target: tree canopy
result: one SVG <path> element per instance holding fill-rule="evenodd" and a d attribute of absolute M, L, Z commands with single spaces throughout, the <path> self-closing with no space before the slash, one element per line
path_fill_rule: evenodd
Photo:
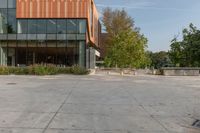
<path fill-rule="evenodd" d="M 170 60 L 169 57 L 169 53 L 165 51 L 156 52 L 152 52 L 148 51 L 148 54 L 151 60 L 151 64 L 150 66 L 156 69 L 158 69 L 162 67 L 167 67 L 172 65 Z"/>
<path fill-rule="evenodd" d="M 110 67 L 118 67 L 122 68 L 127 67 L 136 68 L 145 67 L 149 62 L 149 61 L 146 55 L 147 42 L 147 38 L 143 37 L 145 36 L 141 34 L 140 35 L 139 28 L 135 27 L 133 18 L 130 17 L 125 10 L 111 10 L 110 8 L 106 8 L 103 13 L 103 22 L 106 29 L 106 31 L 108 35 L 106 43 L 108 49 L 107 52 L 105 60 L 106 65 Z"/>
<path fill-rule="evenodd" d="M 177 41 L 177 38 L 174 38 L 172 41 L 170 53 L 170 58 L 173 63 L 177 66 L 184 67 L 200 67 L 200 30 L 199 30 L 192 24 L 190 24 L 188 30 L 186 27 L 182 32 L 182 36 L 183 40 L 179 41 Z"/>

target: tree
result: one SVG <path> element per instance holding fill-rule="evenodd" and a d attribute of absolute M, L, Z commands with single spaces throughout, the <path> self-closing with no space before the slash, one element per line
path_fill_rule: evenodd
<path fill-rule="evenodd" d="M 106 55 L 105 62 L 107 66 L 112 67 L 121 67 L 119 68 L 129 67 L 136 68 L 143 67 L 147 66 L 149 60 L 148 59 L 145 50 L 147 46 L 147 40 L 144 36 L 144 35 L 140 34 L 139 29 L 134 26 L 134 22 L 132 18 L 129 16 L 125 10 L 114 10 L 114 11 L 109 8 L 106 8 L 103 13 L 103 22 L 106 29 L 107 35 L 108 35 L 106 43 L 108 49 Z"/>
<path fill-rule="evenodd" d="M 181 65 L 181 62 L 184 62 L 180 60 L 183 60 L 183 56 L 182 52 L 183 54 L 183 49 L 181 47 L 181 43 L 176 41 L 178 40 L 175 38 L 171 41 L 172 45 L 171 43 L 171 49 L 169 53 L 169 56 L 173 64 L 178 67 L 183 65 Z"/>
<path fill-rule="evenodd" d="M 171 46 L 170 55 L 170 57 L 172 61 L 176 66 L 187 67 L 200 67 L 200 30 L 199 30 L 192 24 L 190 24 L 188 29 L 186 28 L 182 31 L 183 37 L 182 36 L 183 40 L 181 41 L 177 41 L 177 38 L 173 39 Z"/>
<path fill-rule="evenodd" d="M 162 67 L 166 67 L 171 66 L 171 61 L 170 61 L 168 52 L 162 51 L 158 52 L 154 52 L 156 53 L 151 52 L 147 52 L 149 53 L 149 56 L 151 60 L 151 67 L 153 67 L 157 69 L 158 69 Z"/>
<path fill-rule="evenodd" d="M 108 34 L 108 38 L 109 36 L 112 40 L 112 37 L 114 37 L 120 32 L 128 30 L 132 28 L 133 26 L 134 28 L 134 23 L 133 19 L 129 16 L 128 16 L 127 12 L 123 9 L 124 10 L 117 10 L 119 9 L 113 10 L 110 8 L 105 8 L 103 12 L 103 21 L 102 19 L 105 29 L 106 27 L 106 31 Z"/>

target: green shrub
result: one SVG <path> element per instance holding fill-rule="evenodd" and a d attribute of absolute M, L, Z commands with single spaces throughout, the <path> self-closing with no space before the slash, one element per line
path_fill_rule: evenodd
<path fill-rule="evenodd" d="M 71 69 L 71 73 L 77 75 L 84 75 L 89 73 L 89 71 L 82 67 L 75 65 L 76 66 L 72 66 Z"/>
<path fill-rule="evenodd" d="M 49 74 L 48 70 L 46 66 L 39 65 L 35 65 L 31 68 L 34 69 L 32 71 L 33 73 L 31 74 L 40 75 L 49 75 Z"/>
<path fill-rule="evenodd" d="M 0 66 L 0 75 L 6 75 L 10 74 L 21 75 L 48 75 L 65 74 L 69 74 L 82 75 L 90 73 L 84 68 L 78 66 L 66 67 L 65 68 L 61 67 L 57 67 L 54 65 L 32 65 L 34 66 L 22 67 L 6 67 Z"/>
<path fill-rule="evenodd" d="M 0 75 L 8 75 L 9 73 L 9 68 L 8 67 L 0 66 Z"/>
<path fill-rule="evenodd" d="M 63 68 L 65 67 L 60 67 L 59 69 L 58 67 L 58 72 L 56 73 L 61 74 L 71 74 L 71 69 L 72 68 L 68 67 Z"/>
<path fill-rule="evenodd" d="M 23 75 L 27 75 L 28 73 L 28 68 L 26 67 L 18 67 L 20 68 L 15 67 L 13 70 L 15 71 L 11 72 L 10 70 L 10 74 Z"/>

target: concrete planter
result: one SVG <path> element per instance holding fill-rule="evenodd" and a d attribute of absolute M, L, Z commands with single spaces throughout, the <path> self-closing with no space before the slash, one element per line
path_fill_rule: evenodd
<path fill-rule="evenodd" d="M 199 76 L 200 74 L 200 68 L 184 68 L 172 67 L 170 68 L 161 68 L 161 71 L 163 75 L 168 76 Z"/>

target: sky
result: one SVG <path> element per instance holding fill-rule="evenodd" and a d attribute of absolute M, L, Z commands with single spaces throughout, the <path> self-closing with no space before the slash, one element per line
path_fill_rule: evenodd
<path fill-rule="evenodd" d="M 118 8 L 119 9 L 125 9 L 128 13 L 134 19 L 136 27 L 140 27 L 141 31 L 141 33 L 145 35 L 148 39 L 148 50 L 155 51 L 153 52 L 160 51 L 168 51 L 170 48 L 170 42 L 175 36 L 179 36 L 180 39 L 181 37 L 182 29 L 188 27 L 190 23 L 192 23 L 200 29 L 200 0 L 95 0 L 96 5 L 98 9 L 101 18 L 102 10 L 107 7 L 110 7 L 114 9 Z"/>

